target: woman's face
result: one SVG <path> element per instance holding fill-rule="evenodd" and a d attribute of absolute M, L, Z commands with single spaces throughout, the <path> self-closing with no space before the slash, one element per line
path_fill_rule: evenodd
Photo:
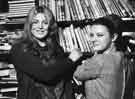
<path fill-rule="evenodd" d="M 109 48 L 110 48 L 112 41 L 112 39 L 110 35 L 109 31 L 107 27 L 103 25 L 92 25 L 91 28 L 91 33 L 89 35 L 91 43 L 92 41 L 93 47 L 94 52 L 103 52 L 107 50 Z"/>
<path fill-rule="evenodd" d="M 33 17 L 32 23 L 32 27 L 31 31 L 33 36 L 38 39 L 41 39 L 47 36 L 48 32 L 49 22 L 43 13 L 39 13 Z"/>

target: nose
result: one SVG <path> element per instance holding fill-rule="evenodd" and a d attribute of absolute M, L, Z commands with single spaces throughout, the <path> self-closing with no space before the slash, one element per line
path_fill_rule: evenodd
<path fill-rule="evenodd" d="M 91 41 L 94 42 L 97 40 L 96 36 L 94 34 L 91 38 Z"/>
<path fill-rule="evenodd" d="M 39 24 L 39 28 L 43 29 L 41 28 L 43 28 L 43 23 L 41 21 Z"/>

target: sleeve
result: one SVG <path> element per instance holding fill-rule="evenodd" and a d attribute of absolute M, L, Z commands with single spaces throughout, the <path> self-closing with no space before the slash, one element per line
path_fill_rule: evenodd
<path fill-rule="evenodd" d="M 102 55 L 96 55 L 98 56 L 94 56 L 91 58 L 86 60 L 82 65 L 78 66 L 75 72 L 74 71 L 74 76 L 79 80 L 81 81 L 93 79 L 98 78 L 96 77 L 100 76 L 101 71 L 103 67 L 103 59 Z"/>
<path fill-rule="evenodd" d="M 64 75 L 68 75 L 68 73 L 72 71 L 72 69 L 75 65 L 71 60 L 66 57 L 58 57 L 53 64 L 51 64 L 47 65 L 47 66 L 43 64 L 41 60 L 37 57 L 32 55 L 27 52 L 23 52 L 23 51 L 19 49 L 21 48 L 16 48 L 12 49 L 12 60 L 15 67 L 15 68 L 19 70 L 36 79 L 37 80 L 47 83 L 53 83 L 57 80 L 61 79 Z"/>
<path fill-rule="evenodd" d="M 7 53 L 0 53 L 0 61 L 7 62 L 8 60 L 8 58 L 9 54 Z"/>
<path fill-rule="evenodd" d="M 5 53 L 0 53 L 0 62 L 4 62 L 9 64 L 13 64 L 12 63 L 10 60 L 10 51 Z"/>
<path fill-rule="evenodd" d="M 124 57 L 122 61 L 125 71 L 126 75 L 126 83 L 131 79 L 133 79 L 135 74 L 135 69 L 134 65 L 135 67 L 135 62 L 130 59 L 126 57 Z"/>

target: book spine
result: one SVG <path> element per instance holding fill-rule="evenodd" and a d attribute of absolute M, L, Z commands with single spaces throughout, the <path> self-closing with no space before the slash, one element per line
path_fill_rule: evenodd
<path fill-rule="evenodd" d="M 66 21 L 70 21 L 71 20 L 71 16 L 69 8 L 67 2 L 67 0 L 64 0 L 65 6 L 65 11 Z"/>
<path fill-rule="evenodd" d="M 75 31 L 75 35 L 76 35 L 79 47 L 83 53 L 84 51 L 81 39 L 80 38 L 78 29 L 77 28 L 73 31 Z"/>

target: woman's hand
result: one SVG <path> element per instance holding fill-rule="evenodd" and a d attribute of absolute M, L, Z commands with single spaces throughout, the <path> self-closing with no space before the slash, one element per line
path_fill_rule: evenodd
<path fill-rule="evenodd" d="M 76 62 L 82 55 L 82 53 L 80 49 L 76 48 L 72 50 L 69 56 L 70 59 L 74 62 Z"/>

